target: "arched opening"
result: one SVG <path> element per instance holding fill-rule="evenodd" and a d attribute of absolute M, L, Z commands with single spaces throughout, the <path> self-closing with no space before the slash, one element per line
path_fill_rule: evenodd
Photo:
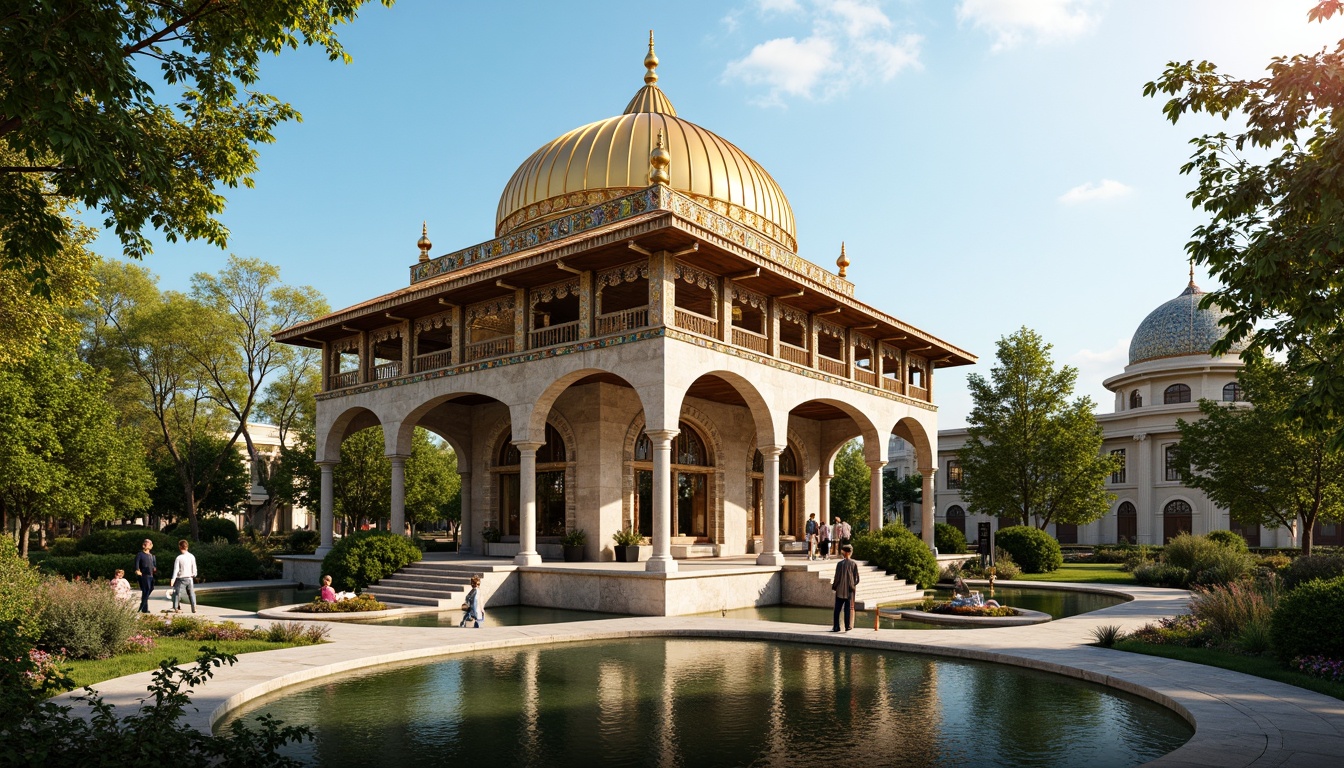
<path fill-rule="evenodd" d="M 553 424 L 547 423 L 545 430 L 545 444 L 537 449 L 535 478 L 536 494 L 536 536 L 563 536 L 566 529 L 568 487 L 565 474 L 570 467 L 568 451 L 564 440 Z M 500 441 L 496 449 L 496 465 L 492 469 L 498 491 L 497 509 L 501 535 L 510 539 L 521 536 L 520 515 L 520 451 L 512 442 L 512 433 L 507 433 Z"/>
<path fill-rule="evenodd" d="M 1174 384 L 1164 389 L 1164 404 L 1176 404 L 1189 403 L 1191 400 L 1191 390 L 1189 386 L 1184 384 Z"/>
<path fill-rule="evenodd" d="M 954 505 L 947 509 L 946 518 L 947 524 L 952 526 L 962 533 L 964 538 L 966 535 L 965 525 L 966 523 L 966 514 L 964 508 L 959 505 Z"/>
<path fill-rule="evenodd" d="M 676 538 L 690 538 L 700 541 L 708 541 L 711 535 L 710 512 L 713 506 L 712 492 L 715 463 L 704 438 L 696 427 L 683 419 L 678 425 L 680 432 L 673 440 L 671 462 L 671 482 L 673 493 L 672 536 Z M 649 437 L 641 432 L 635 444 L 632 466 L 635 482 L 635 522 L 640 533 L 646 536 L 653 536 L 653 464 L 652 445 Z"/>
<path fill-rule="evenodd" d="M 529 293 L 529 348 L 538 348 L 576 342 L 580 335 L 580 288 L 578 278 L 574 278 L 531 289 Z"/>
<path fill-rule="evenodd" d="M 1239 382 L 1231 382 L 1224 386 L 1222 392 L 1222 399 L 1226 402 L 1239 402 L 1245 400 L 1244 392 Z"/>
<path fill-rule="evenodd" d="M 791 444 L 779 456 L 779 489 L 780 537 L 784 539 L 800 541 L 804 539 L 804 507 L 801 490 L 804 479 L 801 465 Z M 758 537 L 764 535 L 764 521 L 762 509 L 764 494 L 764 455 L 756 449 L 752 460 L 750 476 L 752 485 L 752 509 L 749 536 Z"/>
<path fill-rule="evenodd" d="M 1078 525 L 1069 523 L 1056 523 L 1056 539 L 1061 544 L 1077 544 L 1078 540 Z"/>
<path fill-rule="evenodd" d="M 1130 409 L 1134 409 L 1142 407 L 1143 403 L 1143 398 L 1140 390 L 1135 389 L 1131 391 L 1129 398 L 1129 405 Z"/>
<path fill-rule="evenodd" d="M 644 260 L 620 265 L 596 273 L 595 334 L 601 336 L 647 326 L 649 321 L 648 312 L 649 287 L 648 282 L 648 261 Z"/>
<path fill-rule="evenodd" d="M 1191 507 L 1186 501 L 1177 499 L 1166 504 L 1163 510 L 1163 516 L 1164 544 L 1183 533 L 1191 533 L 1193 526 L 1193 512 Z"/>
<path fill-rule="evenodd" d="M 1137 512 L 1135 507 L 1130 501 L 1122 501 L 1116 511 L 1117 522 L 1116 527 L 1116 543 L 1137 544 Z"/>

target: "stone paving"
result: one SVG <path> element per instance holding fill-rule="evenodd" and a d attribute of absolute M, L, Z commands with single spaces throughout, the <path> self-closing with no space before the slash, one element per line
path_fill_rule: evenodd
<path fill-rule="evenodd" d="M 700 617 L 637 617 L 558 624 L 468 629 L 332 624 L 329 644 L 241 655 L 236 666 L 219 670 L 213 679 L 195 693 L 185 724 L 204 730 L 242 703 L 285 687 L 352 670 L 408 660 L 426 659 L 476 650 L 546 643 L 652 636 L 742 638 L 925 653 L 1008 664 L 1053 672 L 1121 689 L 1170 707 L 1195 726 L 1195 736 L 1179 749 L 1149 764 L 1155 766 L 1344 766 L 1344 701 L 1276 682 L 1205 666 L 1088 646 L 1094 626 L 1116 624 L 1129 631 L 1157 619 L 1184 612 L 1188 593 L 1131 586 L 1063 585 L 1130 595 L 1133 600 L 1094 612 L 1034 626 L 968 630 L 880 630 L 859 628 L 835 635 L 825 626 Z M 146 694 L 150 672 L 99 683 L 96 687 L 106 700 L 120 707 L 134 705 Z M 202 606 L 204 615 L 249 624 L 267 624 L 254 614 Z M 167 605 L 164 589 L 153 598 L 155 608 Z M 1043 586 L 1034 582 L 1001 582 L 1001 586 Z"/>

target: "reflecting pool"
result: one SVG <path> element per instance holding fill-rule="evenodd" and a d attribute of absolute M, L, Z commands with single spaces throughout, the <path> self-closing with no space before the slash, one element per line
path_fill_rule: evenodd
<path fill-rule="evenodd" d="M 272 714 L 286 723 L 312 726 L 316 740 L 290 747 L 287 754 L 313 766 L 449 764 L 541 766 L 813 766 L 838 762 L 849 765 L 968 766 L 1133 766 L 1156 758 L 1183 744 L 1193 733 L 1183 719 L 1156 704 L 1120 692 L 1050 674 L 992 664 L 897 653 L 748 641 L 654 638 L 479 652 L 430 663 L 381 668 L 313 684 L 252 703 L 234 717 Z"/>
<path fill-rule="evenodd" d="M 199 603 L 216 607 L 251 612 L 287 605 L 308 602 L 314 599 L 318 593 L 317 588 L 297 589 L 292 587 L 268 588 L 210 591 L 197 592 L 197 599 Z"/>

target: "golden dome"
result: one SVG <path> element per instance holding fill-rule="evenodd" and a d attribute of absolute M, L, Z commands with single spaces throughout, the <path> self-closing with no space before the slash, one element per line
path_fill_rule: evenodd
<path fill-rule="evenodd" d="M 667 168 L 670 187 L 796 251 L 796 234 L 792 210 L 781 188 L 764 168 L 733 144 L 710 131 L 677 116 L 669 98 L 657 87 L 656 60 L 651 34 L 643 85 L 622 114 L 571 130 L 538 149 L 515 172 L 502 193 L 497 211 L 497 237 L 577 207 L 588 207 L 650 186 L 650 159 L 661 131 L 671 161 Z"/>

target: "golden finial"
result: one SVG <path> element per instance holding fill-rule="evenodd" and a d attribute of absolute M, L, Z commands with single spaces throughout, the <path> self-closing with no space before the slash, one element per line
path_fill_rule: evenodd
<path fill-rule="evenodd" d="M 671 156 L 664 146 L 664 134 L 660 128 L 656 146 L 650 154 L 650 161 L 651 169 L 649 178 L 651 184 L 669 185 L 670 176 L 667 170 L 671 160 Z"/>
<path fill-rule="evenodd" d="M 646 73 L 644 77 L 644 82 L 648 85 L 652 85 L 656 83 L 658 78 L 656 71 L 659 61 L 654 50 L 654 34 L 652 29 L 649 33 L 649 39 L 648 52 L 643 62 L 646 67 Z"/>
<path fill-rule="evenodd" d="M 427 236 L 427 222 L 422 222 L 422 235 L 417 244 L 420 250 L 419 262 L 425 262 L 429 260 L 429 252 L 432 247 L 432 243 Z"/>
<path fill-rule="evenodd" d="M 838 276 L 842 278 L 846 278 L 847 269 L 851 262 L 846 255 L 845 244 L 842 240 L 841 251 L 836 263 L 839 269 Z"/>
<path fill-rule="evenodd" d="M 1193 277 L 1193 260 L 1191 259 L 1189 263 L 1189 287 L 1196 287 Z"/>

